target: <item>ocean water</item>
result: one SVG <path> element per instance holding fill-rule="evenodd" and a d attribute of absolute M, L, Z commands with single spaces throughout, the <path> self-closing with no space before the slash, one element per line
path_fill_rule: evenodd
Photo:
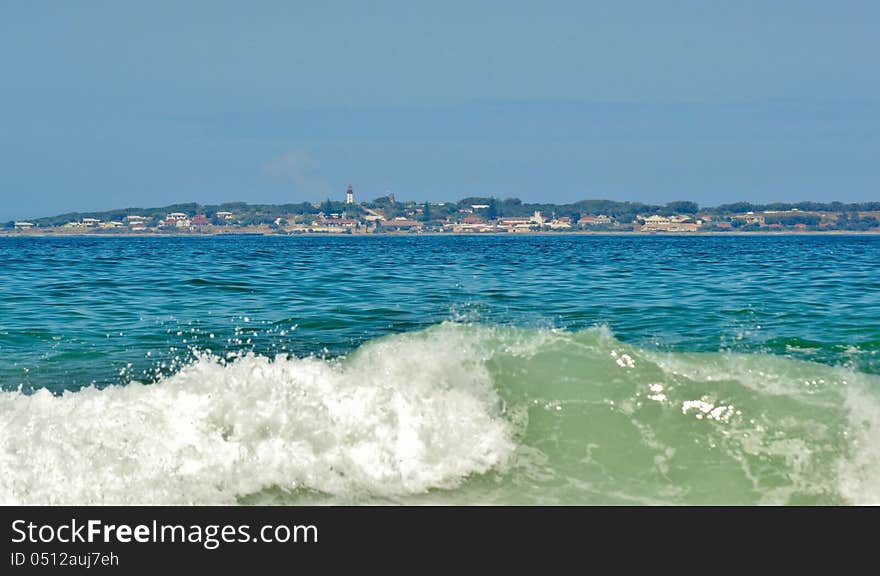
<path fill-rule="evenodd" d="M 7 504 L 316 504 L 880 504 L 880 236 L 648 237 L 629 236 L 407 237 L 0 238 L 0 502 Z"/>

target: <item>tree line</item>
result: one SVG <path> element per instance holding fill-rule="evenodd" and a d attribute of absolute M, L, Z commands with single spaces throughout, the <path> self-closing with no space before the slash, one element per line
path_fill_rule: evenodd
<path fill-rule="evenodd" d="M 204 215 L 218 225 L 226 222 L 215 215 L 219 212 L 235 213 L 235 222 L 244 225 L 267 224 L 290 215 L 316 217 L 319 213 L 345 215 L 352 218 L 360 218 L 370 209 L 381 210 L 386 218 L 417 215 L 418 219 L 424 221 L 442 220 L 467 212 L 492 220 L 505 217 L 527 217 L 538 211 L 547 217 L 570 217 L 575 223 L 583 215 L 606 215 L 620 222 L 632 222 L 638 215 L 657 214 L 668 216 L 676 214 L 696 214 L 702 210 L 697 203 L 690 201 L 674 201 L 662 205 L 637 202 L 595 199 L 562 204 L 535 202 L 528 203 L 516 198 L 505 198 L 470 196 L 456 202 L 434 203 L 400 202 L 389 195 L 359 204 L 347 204 L 329 199 L 317 204 L 306 202 L 271 205 L 234 202 L 211 205 L 183 203 L 153 208 L 132 208 L 95 212 L 73 212 L 32 220 L 40 227 L 58 226 L 85 218 L 95 218 L 104 221 L 122 220 L 129 215 L 142 216 L 155 223 L 164 219 L 171 212 L 181 212 L 189 216 Z M 822 203 L 810 202 L 755 204 L 747 202 L 738 202 L 710 208 L 702 208 L 703 212 L 722 216 L 737 213 L 775 211 L 832 212 L 846 214 L 848 224 L 858 227 L 871 225 L 859 217 L 857 212 L 880 211 L 880 202 L 843 203 L 839 202 Z M 793 222 L 815 225 L 812 217 L 799 218 L 790 215 L 767 219 L 785 224 Z M 12 227 L 14 222 L 7 222 L 6 227 Z"/>

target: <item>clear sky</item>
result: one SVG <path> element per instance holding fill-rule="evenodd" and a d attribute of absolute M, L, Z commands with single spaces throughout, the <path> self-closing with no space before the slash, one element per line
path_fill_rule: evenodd
<path fill-rule="evenodd" d="M 349 181 L 358 199 L 370 199 L 391 191 L 398 199 L 449 200 L 471 195 L 517 196 L 528 202 L 604 198 L 659 202 L 688 198 L 706 206 L 729 201 L 880 200 L 880 2 L 787 0 L 630 0 L 542 2 L 366 2 L 76 1 L 0 0 L 0 221 L 60 213 L 185 202 L 244 201 L 274 203 L 341 198 Z"/>

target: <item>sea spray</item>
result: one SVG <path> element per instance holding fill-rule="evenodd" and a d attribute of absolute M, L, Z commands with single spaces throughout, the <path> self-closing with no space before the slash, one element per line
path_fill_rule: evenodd
<path fill-rule="evenodd" d="M 7 504 L 117 504 L 235 503 L 236 498 L 274 487 L 289 491 L 310 490 L 331 494 L 384 496 L 455 487 L 466 475 L 482 473 L 503 463 L 513 449 L 510 423 L 500 416 L 498 398 L 485 368 L 452 346 L 446 351 L 429 340 L 372 343 L 341 363 L 309 358 L 244 356 L 227 365 L 208 355 L 152 386 L 138 383 L 52 395 L 44 389 L 30 396 L 10 391 L 0 394 L 0 501 Z"/>
<path fill-rule="evenodd" d="M 880 376 L 767 354 L 665 352 L 638 348 L 616 339 L 606 327 L 575 332 L 451 323 L 378 339 L 337 360 L 249 354 L 227 363 L 207 354 L 154 385 L 132 384 L 53 395 L 44 390 L 31 395 L 7 391 L 0 396 L 0 500 L 6 503 L 271 503 L 596 504 L 658 503 L 681 504 L 834 504 L 879 502 L 875 444 L 880 437 Z"/>

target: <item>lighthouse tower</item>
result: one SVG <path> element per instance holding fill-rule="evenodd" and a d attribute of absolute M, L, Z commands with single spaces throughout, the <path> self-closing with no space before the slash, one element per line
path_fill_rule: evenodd
<path fill-rule="evenodd" d="M 353 189 L 351 184 L 349 184 L 346 194 L 346 198 L 345 203 L 348 204 L 353 204 L 354 202 Z"/>

